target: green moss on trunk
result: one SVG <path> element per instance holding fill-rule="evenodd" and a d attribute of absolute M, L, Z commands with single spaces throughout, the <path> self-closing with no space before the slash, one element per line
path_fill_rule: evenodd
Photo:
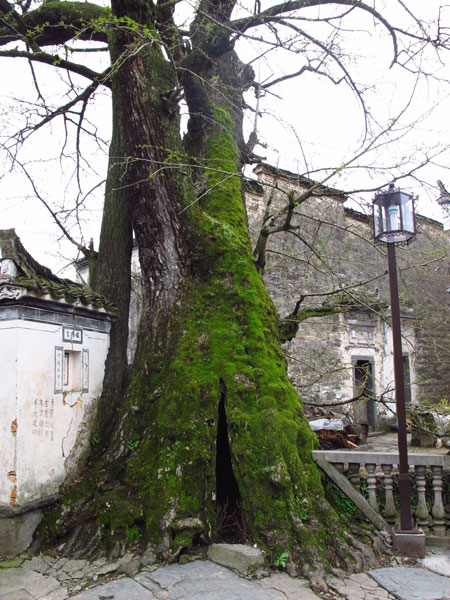
<path fill-rule="evenodd" d="M 253 261 L 241 197 L 240 180 L 236 171 L 236 151 L 225 112 L 219 110 L 215 129 L 206 147 L 207 175 L 211 190 L 202 207 L 195 207 L 187 222 L 196 224 L 195 238 L 196 252 L 195 271 L 188 280 L 182 296 L 163 327 L 170 335 L 163 350 L 152 347 L 141 353 L 133 369 L 130 384 L 118 415 L 119 425 L 108 454 L 116 457 L 114 464 L 105 461 L 97 471 L 95 489 L 89 501 L 92 515 L 100 524 L 103 542 L 111 549 L 118 540 L 129 543 L 138 539 L 150 541 L 168 558 L 178 556 L 184 549 L 216 539 L 220 532 L 220 507 L 217 502 L 216 455 L 220 401 L 224 401 L 232 468 L 239 490 L 246 536 L 275 554 L 278 548 L 288 550 L 292 556 L 309 556 L 312 562 L 326 562 L 328 550 L 337 540 L 338 523 L 336 517 L 325 501 L 319 472 L 312 460 L 311 451 L 318 444 L 303 415 L 301 404 L 286 374 L 286 362 L 279 345 L 276 312 Z M 86 487 L 65 499 L 75 502 L 90 491 Z"/>
<path fill-rule="evenodd" d="M 116 123 L 115 143 L 123 156 L 133 156 L 115 193 L 122 193 L 138 242 L 146 298 L 137 355 L 124 396 L 118 389 L 113 431 L 106 452 L 95 460 L 82 483 L 68 492 L 58 514 L 48 518 L 42 528 L 58 543 L 59 538 L 69 539 L 67 552 L 92 552 L 105 547 L 113 555 L 128 544 L 149 542 L 167 559 L 175 559 L 182 551 L 223 537 L 223 519 L 235 517 L 236 535 L 264 547 L 275 557 L 280 549 L 311 563 L 327 563 L 331 548 L 339 546 L 339 522 L 325 500 L 320 475 L 310 452 L 318 444 L 304 417 L 299 398 L 288 378 L 278 335 L 278 317 L 255 265 L 251 250 L 242 196 L 236 115 L 228 112 L 225 103 L 211 102 L 211 117 L 201 139 L 201 155 L 209 193 L 195 203 L 190 170 L 165 167 L 168 152 L 182 152 L 177 120 L 168 113 L 160 92 L 162 85 L 173 83 L 173 74 L 156 43 L 127 59 L 111 85 L 117 108 L 128 110 L 134 118 Z M 112 46 L 119 53 L 123 43 L 118 33 Z M 68 514 L 80 516 L 71 532 Z M 137 91 L 128 85 L 132 77 L 141 84 Z M 129 245 L 128 225 L 121 234 Z M 113 269 L 113 260 L 103 261 Z"/>

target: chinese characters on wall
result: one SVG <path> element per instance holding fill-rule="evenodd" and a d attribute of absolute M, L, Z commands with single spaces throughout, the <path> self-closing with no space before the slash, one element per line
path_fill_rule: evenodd
<path fill-rule="evenodd" d="M 44 399 L 40 398 L 34 400 L 33 404 L 32 419 L 32 435 L 36 436 L 45 440 L 53 441 L 54 437 L 54 399 Z"/>

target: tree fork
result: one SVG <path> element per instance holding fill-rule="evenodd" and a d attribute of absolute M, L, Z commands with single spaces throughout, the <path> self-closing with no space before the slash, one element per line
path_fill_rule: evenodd
<path fill-rule="evenodd" d="M 253 72 L 242 64 L 232 50 L 216 57 L 212 68 L 207 61 L 201 75 L 202 94 L 189 94 L 192 78 L 184 80 L 190 112 L 210 115 L 200 128 L 197 116 L 190 122 L 188 150 L 196 149 L 195 158 L 209 189 L 199 204 L 195 199 L 190 168 L 173 168 L 172 157 L 185 157 L 177 117 L 168 113 L 160 91 L 174 88 L 174 73 L 157 42 L 137 47 L 130 31 L 111 31 L 110 44 L 113 65 L 120 60 L 120 68 L 112 70 L 114 129 L 101 245 L 95 269 L 94 283 L 110 294 L 119 307 L 119 358 L 108 362 L 106 377 L 119 377 L 111 371 L 116 367 L 124 383 L 128 287 L 120 298 L 116 283 L 128 276 L 132 226 L 136 236 L 144 284 L 144 306 L 137 351 L 124 394 L 120 386 L 109 385 L 100 410 L 109 423 L 107 452 L 93 462 L 83 481 L 67 493 L 60 512 L 44 520 L 42 527 L 54 541 L 69 537 L 68 552 L 82 552 L 82 544 L 90 538 L 89 553 L 104 548 L 115 556 L 127 545 L 149 543 L 165 560 L 175 560 L 181 553 L 220 535 L 221 508 L 232 501 L 247 539 L 272 552 L 284 547 L 295 561 L 302 553 L 313 566 L 329 561 L 331 548 L 340 544 L 339 520 L 325 501 L 320 474 L 310 455 L 317 442 L 303 415 L 301 404 L 286 374 L 286 362 L 279 345 L 277 314 L 254 264 L 247 227 L 241 179 L 242 92 L 253 78 Z M 113 14 L 138 20 L 140 3 L 114 2 Z M 110 254 L 124 242 L 119 261 Z M 224 472 L 228 481 L 223 488 L 217 480 Z M 116 210 L 122 211 L 123 223 L 116 223 Z"/>

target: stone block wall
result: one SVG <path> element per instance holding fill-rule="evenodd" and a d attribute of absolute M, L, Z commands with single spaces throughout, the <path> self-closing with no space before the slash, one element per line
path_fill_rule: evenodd
<path fill-rule="evenodd" d="M 339 290 L 340 301 L 349 305 L 344 312 L 317 317 L 310 317 L 301 322 L 294 338 L 284 344 L 291 378 L 305 403 L 339 404 L 351 399 L 357 392 L 355 385 L 355 363 L 367 361 L 371 366 L 376 397 L 392 402 L 381 410 L 388 413 L 394 399 L 389 287 L 385 246 L 372 244 L 371 220 L 366 214 L 343 206 L 347 198 L 339 191 L 318 186 L 316 194 L 297 206 L 292 220 L 293 230 L 274 233 L 268 239 L 264 279 L 282 319 L 290 315 L 298 299 L 303 295 L 302 309 L 321 309 L 325 306 L 339 303 L 333 291 Z M 409 247 L 397 249 L 402 321 L 403 351 L 411 398 L 438 401 L 443 397 L 450 397 L 450 387 L 447 375 L 450 365 L 450 298 L 448 293 L 450 252 L 449 240 L 440 223 L 418 216 L 417 238 Z M 260 186 L 252 185 L 246 196 L 248 217 L 252 240 L 255 245 L 268 202 L 272 216 L 286 205 L 289 193 L 297 198 L 314 184 L 294 174 L 260 164 L 255 170 Z M 271 220 L 274 225 L 282 223 L 283 216 Z"/>

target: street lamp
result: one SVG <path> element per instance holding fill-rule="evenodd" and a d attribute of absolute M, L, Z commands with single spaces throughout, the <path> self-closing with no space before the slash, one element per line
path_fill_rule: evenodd
<path fill-rule="evenodd" d="M 416 234 L 415 219 L 414 200 L 412 196 L 396 188 L 391 183 L 388 191 L 378 193 L 373 200 L 373 215 L 374 233 L 375 241 L 386 243 L 388 246 L 407 245 L 413 240 Z"/>
<path fill-rule="evenodd" d="M 387 249 L 391 304 L 392 326 L 394 361 L 394 373 L 396 397 L 396 406 L 398 426 L 399 474 L 400 514 L 400 533 L 413 533 L 410 493 L 410 481 L 408 463 L 405 400 L 403 362 L 398 287 L 395 245 L 408 245 L 414 238 L 416 233 L 415 222 L 414 200 L 412 196 L 395 188 L 392 183 L 387 191 L 377 193 L 373 201 L 373 225 L 375 241 L 387 244 Z"/>

